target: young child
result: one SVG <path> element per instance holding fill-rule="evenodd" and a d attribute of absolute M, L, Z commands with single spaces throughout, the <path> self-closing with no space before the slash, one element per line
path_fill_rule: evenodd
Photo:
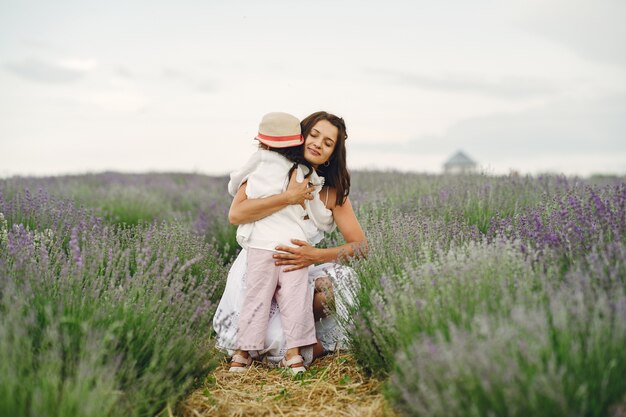
<path fill-rule="evenodd" d="M 312 307 L 312 295 L 309 288 L 307 268 L 284 273 L 285 266 L 276 266 L 273 256 L 277 245 L 291 245 L 291 239 L 298 239 L 313 244 L 318 243 L 320 231 L 325 226 L 316 227 L 314 210 L 309 214 L 303 205 L 288 205 L 276 212 L 252 223 L 240 225 L 237 231 L 237 241 L 247 251 L 246 282 L 245 295 L 238 323 L 238 350 L 233 354 L 230 372 L 244 372 L 251 362 L 250 352 L 262 350 L 264 346 L 272 298 L 276 299 L 287 344 L 287 353 L 280 366 L 290 368 L 294 374 L 305 371 L 304 361 L 300 353 L 300 347 L 316 344 L 315 328 Z M 318 193 L 322 186 L 322 180 L 304 159 L 301 146 L 304 141 L 301 132 L 299 119 L 289 114 L 276 112 L 267 114 L 262 118 L 256 138 L 261 144 L 259 149 L 241 169 L 232 173 L 228 191 L 234 196 L 242 183 L 247 182 L 246 195 L 249 199 L 268 197 L 285 191 L 292 173 L 296 169 L 296 179 L 300 182 L 307 180 Z"/>

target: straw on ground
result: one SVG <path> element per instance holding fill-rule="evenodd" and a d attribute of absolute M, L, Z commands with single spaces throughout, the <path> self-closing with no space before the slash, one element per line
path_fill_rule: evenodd
<path fill-rule="evenodd" d="M 183 417 L 216 416 L 382 416 L 396 416 L 381 394 L 381 382 L 374 378 L 367 378 L 359 369 L 351 356 L 345 353 L 329 355 L 314 363 L 306 373 L 295 378 L 283 369 L 271 369 L 262 364 L 256 363 L 244 374 L 228 373 L 228 365 L 225 361 L 211 374 L 205 380 L 203 386 L 195 391 L 179 405 L 178 414 Z"/>

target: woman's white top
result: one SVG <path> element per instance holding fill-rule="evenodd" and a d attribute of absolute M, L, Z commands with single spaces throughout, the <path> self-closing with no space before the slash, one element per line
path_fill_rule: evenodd
<path fill-rule="evenodd" d="M 319 198 L 319 194 L 324 184 L 324 178 L 319 176 L 314 170 L 308 180 L 314 187 L 313 200 L 305 200 L 305 207 L 296 204 L 285 207 L 272 214 L 254 222 L 240 225 L 237 230 L 237 241 L 244 248 L 256 248 L 274 251 L 277 245 L 294 246 L 290 239 L 299 239 L 315 245 L 323 238 L 324 232 L 332 231 L 335 227 L 332 213 Z M 247 181 L 246 194 L 249 199 L 267 197 L 278 194 L 286 190 L 289 182 L 288 173 L 294 163 L 279 153 L 263 149 L 259 149 L 255 152 L 244 166 L 240 169 L 231 173 L 228 188 L 229 193 L 234 196 L 241 185 Z M 296 179 L 299 183 L 305 180 L 305 174 L 309 169 L 303 165 L 298 165 L 296 172 Z"/>

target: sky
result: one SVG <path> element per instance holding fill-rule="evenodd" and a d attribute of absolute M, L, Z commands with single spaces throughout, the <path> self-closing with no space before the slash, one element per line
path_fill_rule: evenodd
<path fill-rule="evenodd" d="M 57 175 L 109 171 L 132 172 L 191 172 L 222 176 L 242 165 L 255 150 L 254 138 L 263 113 L 282 110 L 301 118 L 322 109 L 344 117 L 348 128 L 347 152 L 349 169 L 376 169 L 438 173 L 452 154 L 461 150 L 477 162 L 482 171 L 493 174 L 554 172 L 570 175 L 626 174 L 626 15 L 624 0 L 540 0 L 342 1 L 167 1 L 58 1 L 0 0 L 0 178 L 16 175 Z"/>

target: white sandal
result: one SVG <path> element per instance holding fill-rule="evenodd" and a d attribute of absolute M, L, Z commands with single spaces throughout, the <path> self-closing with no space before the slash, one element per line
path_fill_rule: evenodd
<path fill-rule="evenodd" d="M 297 367 L 291 366 L 300 363 L 304 363 L 304 360 L 301 355 L 296 355 L 287 361 L 285 357 L 282 359 L 279 366 L 283 368 L 287 368 L 291 370 L 294 375 L 301 373 L 306 371 L 306 367 L 302 366 Z"/>
<path fill-rule="evenodd" d="M 248 359 L 243 356 L 238 354 L 236 354 L 232 356 L 231 361 L 231 365 L 229 369 L 229 372 L 239 373 L 246 372 L 252 362 L 252 357 L 248 355 Z M 244 365 L 242 366 L 233 366 L 232 363 L 238 363 Z"/>

